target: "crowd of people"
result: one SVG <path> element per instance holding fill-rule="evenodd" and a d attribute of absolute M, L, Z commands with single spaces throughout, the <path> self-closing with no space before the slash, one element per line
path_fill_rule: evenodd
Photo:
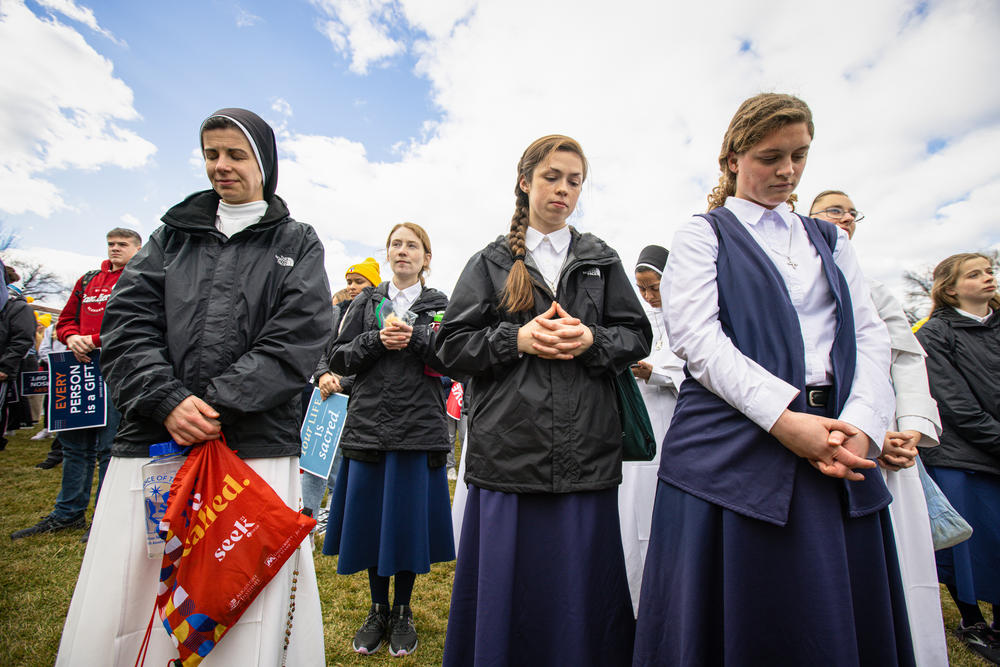
<path fill-rule="evenodd" d="M 419 648 L 418 618 L 409 604 L 418 575 L 457 557 L 443 658 L 444 665 L 947 665 L 939 586 L 944 583 L 962 615 L 956 634 L 982 657 L 1000 665 L 1000 630 L 980 613 L 979 601 L 1000 605 L 1000 300 L 990 258 L 976 253 L 953 254 L 935 268 L 931 317 L 914 334 L 899 304 L 883 285 L 865 279 L 850 241 L 863 217 L 843 190 L 823 190 L 803 215 L 794 206 L 815 128 L 808 105 L 789 95 L 765 93 L 742 102 L 725 133 L 708 210 L 681 224 L 669 246 L 648 245 L 628 272 L 613 247 L 568 225 L 589 170 L 582 146 L 570 137 L 549 134 L 528 145 L 517 166 L 509 230 L 470 258 L 449 296 L 425 284 L 433 253 L 427 229 L 408 221 L 391 227 L 386 241 L 387 279 L 373 257 L 345 268 L 345 287 L 331 297 L 319 237 L 277 196 L 277 148 L 273 129 L 247 109 L 219 109 L 199 127 L 200 144 L 211 186 L 171 208 L 145 243 L 130 229 L 108 231 L 108 261 L 78 281 L 54 332 L 80 362 L 97 349 L 109 396 L 106 426 L 60 433 L 63 483 L 51 514 L 11 538 L 83 527 L 95 466 L 100 494 L 58 653 L 57 665 L 133 664 L 143 645 L 152 664 L 177 657 L 167 633 L 146 630 L 161 564 L 147 557 L 141 471 L 151 444 L 170 439 L 187 446 L 221 437 L 290 507 L 321 518 L 322 554 L 336 557 L 339 575 L 367 571 L 371 601 L 350 644 L 360 654 L 412 655 Z M 281 569 L 204 664 L 324 665 L 323 629 L 312 550 Z M 334 467 L 327 479 L 298 471 L 299 426 L 314 385 L 323 399 L 343 392 L 350 400 Z M 0 379 L 9 387 L 33 340 L 36 323 L 24 299 L 0 293 Z M 637 382 L 657 445 L 653 460 L 623 461 L 620 382 Z M 968 540 L 936 551 L 924 490 L 934 482 L 974 531 Z M 457 433 L 467 422 L 453 507 L 447 482 Z M 445 408 L 453 382 L 465 388 L 461 424 Z"/>

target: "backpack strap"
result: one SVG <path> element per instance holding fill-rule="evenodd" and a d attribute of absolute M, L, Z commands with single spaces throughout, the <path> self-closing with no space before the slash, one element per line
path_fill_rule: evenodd
<path fill-rule="evenodd" d="M 80 289 L 76 291 L 77 301 L 78 301 L 77 322 L 79 322 L 79 318 L 86 289 L 92 280 L 100 273 L 99 269 L 87 271 L 82 277 L 80 283 Z"/>

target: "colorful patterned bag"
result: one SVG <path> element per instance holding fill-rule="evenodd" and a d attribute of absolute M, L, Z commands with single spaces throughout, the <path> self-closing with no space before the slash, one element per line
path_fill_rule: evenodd
<path fill-rule="evenodd" d="M 267 483 L 221 441 L 214 440 L 195 447 L 175 477 L 170 492 L 170 503 L 159 527 L 165 542 L 156 610 L 179 651 L 179 665 L 194 667 L 212 650 L 289 558 L 317 522 L 289 508 Z"/>

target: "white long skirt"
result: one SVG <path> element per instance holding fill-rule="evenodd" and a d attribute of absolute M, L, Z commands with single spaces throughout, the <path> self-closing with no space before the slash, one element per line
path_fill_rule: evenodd
<path fill-rule="evenodd" d="M 897 471 L 887 471 L 881 468 L 893 500 L 889 507 L 895 536 L 905 599 L 917 667 L 942 667 L 948 665 L 947 648 L 940 602 L 940 593 L 927 507 L 917 470 L 915 466 Z"/>
<path fill-rule="evenodd" d="M 657 443 L 656 455 L 651 462 L 627 461 L 622 464 L 622 481 L 619 491 L 619 513 L 621 536 L 634 615 L 638 616 L 639 599 L 658 479 L 657 475 L 660 459 L 660 450 L 676 404 L 676 398 L 670 389 L 663 387 L 649 387 L 643 382 L 639 382 Z"/>
<path fill-rule="evenodd" d="M 461 449 L 460 461 L 458 467 L 457 479 L 452 504 L 452 517 L 455 549 L 457 554 L 458 553 L 468 491 L 468 486 L 464 480 L 466 469 L 466 451 L 468 451 L 469 444 L 468 433 Z"/>
<path fill-rule="evenodd" d="M 147 558 L 141 468 L 146 458 L 111 458 L 79 576 L 67 616 L 56 661 L 57 667 L 134 666 L 153 609 L 159 578 L 161 558 Z M 200 665 L 206 667 L 239 665 L 320 667 L 325 664 L 322 619 L 312 552 L 306 540 Z M 282 457 L 245 460 L 290 507 L 297 508 L 301 490 L 297 457 Z M 157 614 L 154 623 L 144 664 L 160 666 L 179 655 Z M 294 568 L 298 570 L 295 608 L 287 654 L 283 651 Z"/>

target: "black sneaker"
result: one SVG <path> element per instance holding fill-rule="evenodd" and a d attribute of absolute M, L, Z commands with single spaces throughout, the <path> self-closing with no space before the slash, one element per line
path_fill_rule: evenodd
<path fill-rule="evenodd" d="M 383 645 L 389 622 L 389 614 L 388 605 L 373 603 L 365 621 L 353 638 L 353 648 L 355 652 L 365 655 L 375 654 Z"/>
<path fill-rule="evenodd" d="M 413 622 L 412 611 L 408 605 L 399 605 L 392 608 L 389 623 L 390 631 L 389 648 L 390 654 L 395 657 L 399 657 L 413 654 L 417 648 L 418 642 L 417 632 Z"/>
<path fill-rule="evenodd" d="M 50 454 L 45 460 L 35 465 L 35 467 L 39 469 L 50 469 L 61 464 L 62 462 L 62 456 L 54 457 Z"/>
<path fill-rule="evenodd" d="M 969 649 L 994 664 L 1000 665 L 1000 637 L 983 622 L 979 622 L 967 627 L 960 624 L 956 631 L 957 636 L 964 642 Z"/>
<path fill-rule="evenodd" d="M 14 540 L 38 534 L 56 532 L 64 530 L 83 528 L 85 525 L 85 519 L 83 515 L 69 521 L 62 521 L 49 515 L 44 517 L 35 525 L 15 532 L 11 534 L 11 539 Z"/>

